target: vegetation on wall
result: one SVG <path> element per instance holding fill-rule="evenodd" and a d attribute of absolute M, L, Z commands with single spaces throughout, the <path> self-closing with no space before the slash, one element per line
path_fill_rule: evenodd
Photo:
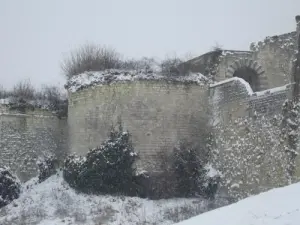
<path fill-rule="evenodd" d="M 39 91 L 34 87 L 29 80 L 25 80 L 17 83 L 11 90 L 7 90 L 0 86 L 0 99 L 6 100 L 4 102 L 5 106 L 6 105 L 12 110 L 16 110 L 23 114 L 27 110 L 33 110 L 36 108 L 45 109 L 51 111 L 55 114 L 60 118 L 63 117 L 67 117 L 67 113 L 68 103 L 67 98 L 58 87 L 49 85 L 44 85 Z"/>
<path fill-rule="evenodd" d="M 178 70 L 179 65 L 190 57 L 189 56 L 182 58 L 175 55 L 171 56 L 167 56 L 162 60 L 158 60 L 153 57 L 143 57 L 139 59 L 129 59 L 125 58 L 113 48 L 105 46 L 88 43 L 72 51 L 62 60 L 61 64 L 61 68 L 63 73 L 67 79 L 70 79 L 72 76 L 91 71 L 101 71 L 109 69 L 134 70 L 141 70 L 147 72 L 152 72 L 154 71 L 166 76 L 179 75 L 184 75 L 183 71 Z"/>

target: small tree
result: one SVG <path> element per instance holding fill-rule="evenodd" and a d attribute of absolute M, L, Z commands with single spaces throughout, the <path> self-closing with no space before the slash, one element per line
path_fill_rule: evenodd
<path fill-rule="evenodd" d="M 81 47 L 71 52 L 69 56 L 64 59 L 61 64 L 61 68 L 64 74 L 68 79 L 75 75 L 88 71 L 99 71 L 107 69 L 116 69 L 121 67 L 120 55 L 115 49 L 104 46 L 92 44 L 86 44 Z"/>
<path fill-rule="evenodd" d="M 8 168 L 4 167 L 0 167 L 0 208 L 8 204 L 15 199 L 16 199 L 19 197 L 20 193 L 20 184 L 15 176 L 10 172 Z"/>
<path fill-rule="evenodd" d="M 205 182 L 205 177 L 206 171 L 204 167 L 204 162 L 200 158 L 196 147 L 190 145 L 186 143 L 181 143 L 179 147 L 174 149 L 174 169 L 177 180 L 177 192 L 182 194 L 186 196 L 186 197 L 191 196 L 202 193 L 202 186 Z"/>
<path fill-rule="evenodd" d="M 208 198 L 213 199 L 216 193 L 220 179 L 218 173 L 212 168 L 207 166 L 207 156 L 204 155 L 199 146 L 194 146 L 186 142 L 181 142 L 178 148 L 174 148 L 174 160 L 173 164 L 174 172 L 177 182 L 176 194 L 181 196 L 188 197 L 200 195 Z"/>

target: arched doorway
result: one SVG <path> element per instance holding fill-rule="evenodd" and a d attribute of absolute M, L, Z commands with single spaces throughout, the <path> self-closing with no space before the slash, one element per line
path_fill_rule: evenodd
<path fill-rule="evenodd" d="M 226 78 L 237 77 L 239 77 L 243 79 L 249 83 L 254 92 L 268 89 L 267 77 L 265 76 L 265 72 L 261 66 L 255 61 L 251 59 L 246 58 L 242 58 L 240 59 L 235 61 L 231 64 L 226 72 Z"/>
<path fill-rule="evenodd" d="M 260 84 L 259 83 L 258 74 L 252 69 L 248 67 L 245 66 L 238 69 L 234 72 L 233 77 L 238 77 L 243 79 L 250 84 L 251 87 L 254 92 L 259 91 Z"/>

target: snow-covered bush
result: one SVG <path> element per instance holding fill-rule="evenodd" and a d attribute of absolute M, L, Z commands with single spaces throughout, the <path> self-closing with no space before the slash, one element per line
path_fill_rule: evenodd
<path fill-rule="evenodd" d="M 0 208 L 8 204 L 15 199 L 16 199 L 19 197 L 20 193 L 20 184 L 16 177 L 10 172 L 8 168 L 4 167 L 0 167 Z"/>
<path fill-rule="evenodd" d="M 108 140 L 104 142 L 101 146 L 90 150 L 87 154 L 85 160 L 79 160 L 75 158 L 69 158 L 65 161 L 64 176 L 71 186 L 81 191 L 91 193 L 109 193 L 113 194 L 120 193 L 125 194 L 134 192 L 133 187 L 133 178 L 135 174 L 135 169 L 133 165 L 137 155 L 134 150 L 130 140 L 130 136 L 128 132 L 123 132 L 121 128 L 119 131 L 112 131 Z"/>
<path fill-rule="evenodd" d="M 85 158 L 72 154 L 67 157 L 64 162 L 63 173 L 64 180 L 72 187 L 79 190 L 82 188 L 82 184 L 79 179 L 80 178 L 80 174 L 82 170 L 83 166 L 84 161 L 85 163 Z"/>
<path fill-rule="evenodd" d="M 52 175 L 56 173 L 56 170 L 58 166 L 58 160 L 53 156 L 49 156 L 47 157 L 46 157 L 42 160 L 37 163 L 38 168 L 39 172 L 38 178 L 40 183 L 41 182 L 42 182 L 48 178 Z"/>
<path fill-rule="evenodd" d="M 178 196 L 187 197 L 200 195 L 206 197 L 213 198 L 217 190 L 218 185 L 220 178 L 219 176 L 208 176 L 210 171 L 206 166 L 207 160 L 207 156 L 203 153 L 206 151 L 201 150 L 200 147 L 193 146 L 187 143 L 181 143 L 179 147 L 174 149 L 174 163 L 173 161 L 174 173 L 177 181 L 176 188 L 176 192 Z"/>

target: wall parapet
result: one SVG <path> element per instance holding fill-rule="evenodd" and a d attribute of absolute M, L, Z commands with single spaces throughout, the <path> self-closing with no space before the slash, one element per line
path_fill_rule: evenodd
<path fill-rule="evenodd" d="M 225 121 L 241 117 L 246 117 L 256 115 L 274 115 L 281 112 L 284 101 L 289 98 L 289 94 L 291 90 L 291 84 L 258 92 L 253 92 L 249 84 L 241 78 L 234 77 L 229 79 L 213 84 L 209 86 L 210 96 L 210 103 L 215 111 L 215 115 L 219 115 L 217 120 L 220 120 L 220 115 L 222 115 L 223 119 L 226 118 Z"/>

